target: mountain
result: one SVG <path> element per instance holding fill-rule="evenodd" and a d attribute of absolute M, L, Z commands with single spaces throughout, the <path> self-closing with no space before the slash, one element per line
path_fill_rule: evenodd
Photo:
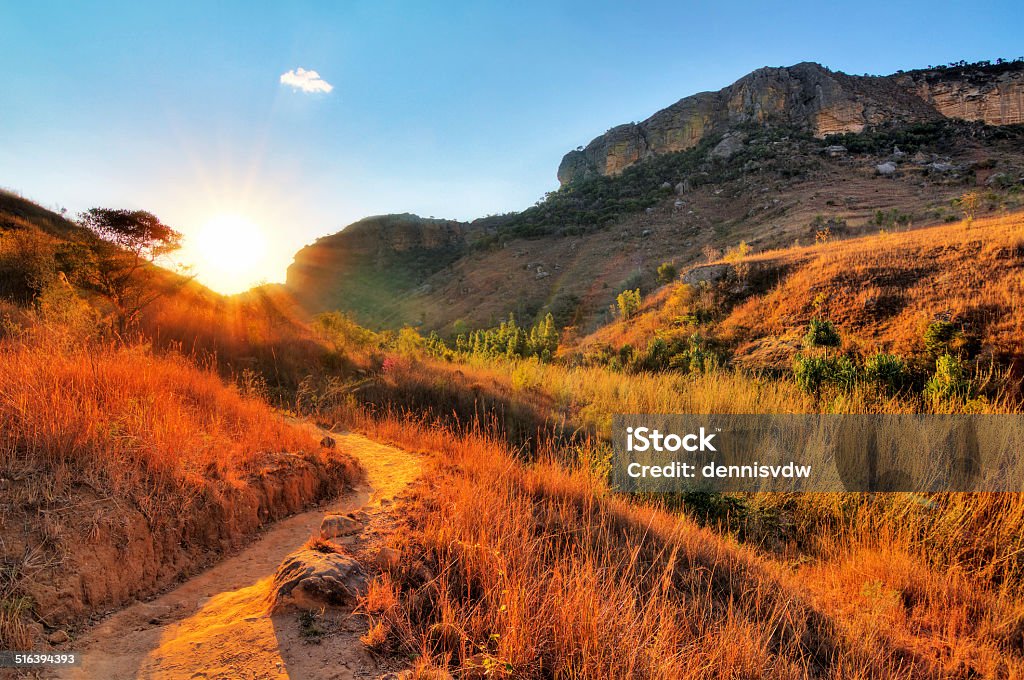
<path fill-rule="evenodd" d="M 466 328 L 495 324 L 513 312 L 524 323 L 551 311 L 558 322 L 588 333 L 609 319 L 608 309 L 623 288 L 655 289 L 657 266 L 668 261 L 682 269 L 705 259 L 705 251 L 725 250 L 743 240 L 756 251 L 813 242 L 824 225 L 837 238 L 945 222 L 963 217 L 953 201 L 974 189 L 985 195 L 980 212 L 1012 210 L 1024 204 L 1024 126 L 1018 124 L 1024 108 L 1024 61 L 926 69 L 881 77 L 851 76 L 808 63 L 756 71 L 721 91 L 687 97 L 641 123 L 617 127 L 566 157 L 558 173 L 564 184 L 525 211 L 462 222 L 395 215 L 366 218 L 301 250 L 287 275 L 286 292 L 301 302 L 307 314 L 336 309 L 349 310 L 364 325 L 395 328 L 408 324 L 450 335 Z"/>
<path fill-rule="evenodd" d="M 613 175 L 650 156 L 689 149 L 713 132 L 744 123 L 787 125 L 807 131 L 819 138 L 838 133 L 860 132 L 869 126 L 930 121 L 945 117 L 1002 125 L 1024 123 L 1024 63 L 915 71 L 883 77 L 854 76 L 832 71 L 816 63 L 805 62 L 790 67 L 758 69 L 718 92 L 705 92 L 686 97 L 641 122 L 616 126 L 581 149 L 567 152 L 557 170 L 561 185 L 596 175 Z"/>

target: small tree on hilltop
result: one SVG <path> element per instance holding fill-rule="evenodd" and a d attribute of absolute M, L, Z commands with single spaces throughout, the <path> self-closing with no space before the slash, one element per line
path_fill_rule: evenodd
<path fill-rule="evenodd" d="M 154 265 L 158 259 L 178 249 L 181 241 L 181 233 L 162 223 L 153 213 L 118 209 L 94 208 L 80 215 L 80 223 L 98 236 L 101 240 L 93 249 L 95 259 L 86 276 L 87 285 L 108 300 L 116 311 L 118 328 L 122 332 L 136 324 L 143 309 L 181 285 L 169 288 Z"/>

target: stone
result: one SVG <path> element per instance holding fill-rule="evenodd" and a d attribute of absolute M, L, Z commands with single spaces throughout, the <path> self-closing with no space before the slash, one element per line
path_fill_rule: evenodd
<path fill-rule="evenodd" d="M 328 514 L 323 518 L 320 529 L 321 536 L 325 538 L 335 538 L 353 535 L 359 532 L 363 528 L 364 519 L 354 514 L 351 513 L 347 514 Z"/>
<path fill-rule="evenodd" d="M 308 611 L 316 611 L 326 607 L 343 607 L 354 605 L 365 587 L 365 578 L 358 562 L 350 555 L 341 552 L 341 547 L 321 540 L 312 546 L 302 548 L 288 556 L 277 570 L 272 585 L 275 610 L 292 607 Z"/>
<path fill-rule="evenodd" d="M 694 285 L 704 281 L 711 282 L 715 282 L 723 279 L 727 277 L 730 270 L 730 265 L 726 264 L 712 264 L 698 266 L 691 269 L 683 274 L 682 281 L 688 284 Z"/>
<path fill-rule="evenodd" d="M 711 151 L 709 157 L 717 159 L 727 159 L 742 150 L 743 146 L 743 137 L 736 133 L 727 133 L 722 139 Z"/>
<path fill-rule="evenodd" d="M 57 630 L 47 635 L 47 641 L 51 644 L 57 645 L 65 643 L 70 640 L 69 634 L 64 630 Z"/>
<path fill-rule="evenodd" d="M 890 176 L 895 174 L 897 167 L 895 163 L 887 161 L 883 163 L 876 165 L 875 168 L 878 174 L 884 176 Z"/>
<path fill-rule="evenodd" d="M 847 148 L 842 145 L 830 145 L 824 148 L 824 153 L 830 157 L 837 157 L 844 156 L 847 152 Z"/>
<path fill-rule="evenodd" d="M 383 547 L 379 549 L 376 558 L 376 564 L 380 569 L 387 570 L 392 570 L 397 568 L 401 562 L 401 554 L 395 549 L 388 547 Z"/>
<path fill-rule="evenodd" d="M 941 173 L 947 173 L 956 171 L 958 169 L 956 165 L 946 162 L 933 162 L 927 166 L 930 171 Z"/>

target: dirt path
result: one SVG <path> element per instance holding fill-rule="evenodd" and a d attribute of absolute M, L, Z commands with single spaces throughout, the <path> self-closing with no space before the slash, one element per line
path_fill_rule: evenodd
<path fill-rule="evenodd" d="M 269 585 L 280 562 L 318 530 L 325 510 L 306 512 L 278 522 L 243 551 L 151 601 L 133 605 L 100 622 L 72 645 L 83 654 L 83 665 L 59 677 L 116 680 L 131 678 L 293 678 L 316 680 L 320 678 L 375 678 L 383 671 L 358 640 L 363 624 L 348 616 L 329 622 L 322 644 L 308 644 L 297 613 L 268 614 Z M 368 511 L 371 524 L 385 506 L 420 474 L 419 456 L 353 434 L 334 434 L 339 449 L 354 456 L 366 470 L 366 484 L 355 492 L 338 499 L 326 509 L 331 512 Z"/>

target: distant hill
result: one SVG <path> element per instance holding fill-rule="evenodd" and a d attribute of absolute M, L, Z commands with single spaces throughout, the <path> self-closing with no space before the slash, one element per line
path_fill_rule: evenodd
<path fill-rule="evenodd" d="M 397 215 L 366 218 L 301 250 L 289 271 L 285 288 L 309 313 L 344 308 L 366 325 L 395 328 L 408 324 L 449 335 L 464 328 L 494 324 L 512 312 L 525 322 L 551 311 L 560 325 L 574 325 L 585 334 L 609 319 L 608 309 L 623 287 L 655 288 L 657 267 L 666 260 L 684 268 L 703 259 L 705 249 L 723 249 L 745 240 L 756 250 L 813 242 L 822 223 L 838 236 L 946 222 L 963 216 L 952 202 L 967 190 L 983 193 L 981 214 L 1024 205 L 1024 125 L 1020 125 L 1024 89 L 1024 62 L 935 67 L 881 77 L 851 76 L 806 63 L 786 68 L 760 69 L 719 92 L 690 96 L 639 124 L 617 127 L 582 149 L 568 153 L 559 173 L 563 186 L 523 212 L 483 218 L 468 223 Z"/>

